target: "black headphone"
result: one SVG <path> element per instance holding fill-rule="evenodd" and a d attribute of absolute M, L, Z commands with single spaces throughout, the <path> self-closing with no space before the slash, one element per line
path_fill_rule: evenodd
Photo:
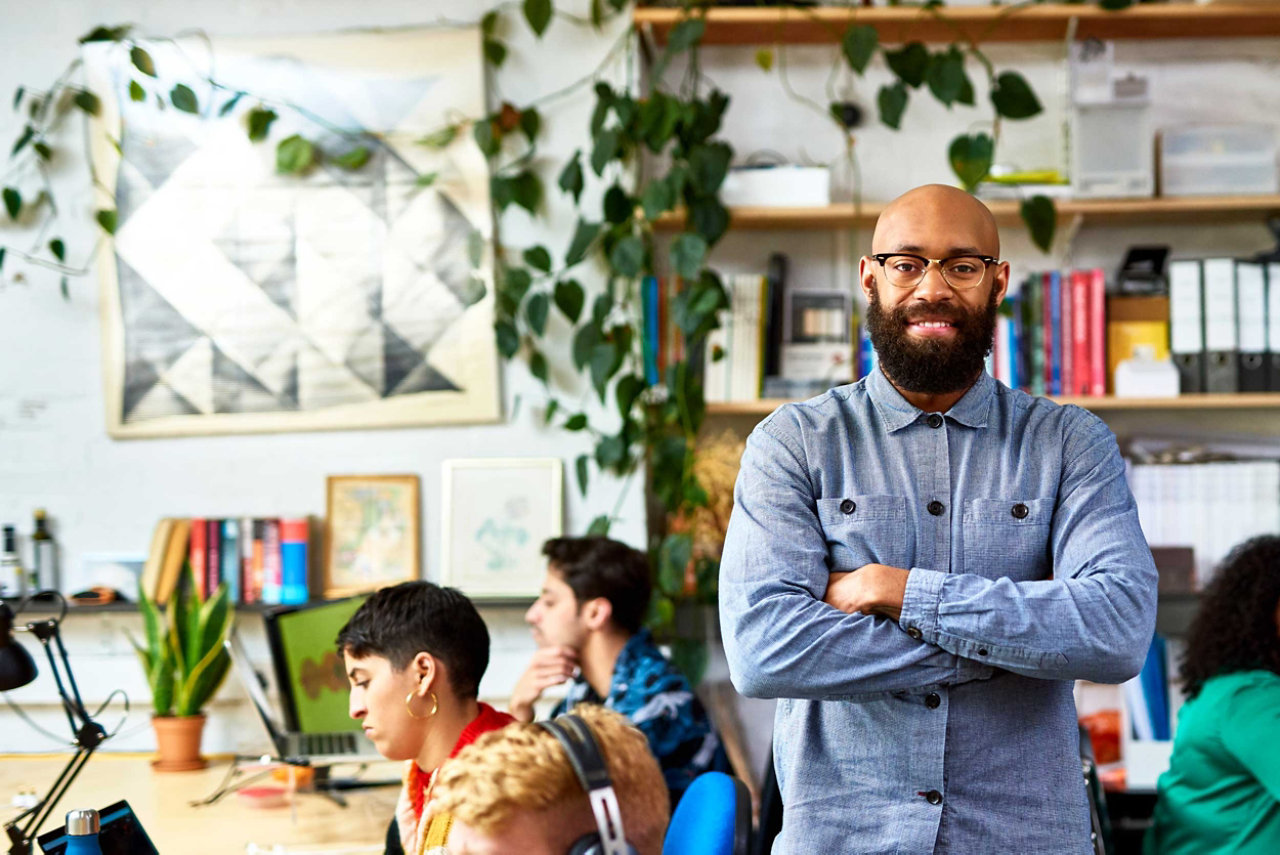
<path fill-rule="evenodd" d="M 564 714 L 551 721 L 538 722 L 540 726 L 555 736 L 564 748 L 576 776 L 589 797 L 591 808 L 597 824 L 597 832 L 586 834 L 573 843 L 566 855 L 638 855 L 637 850 L 626 840 L 617 798 L 599 745 L 586 722 L 575 714 Z"/>

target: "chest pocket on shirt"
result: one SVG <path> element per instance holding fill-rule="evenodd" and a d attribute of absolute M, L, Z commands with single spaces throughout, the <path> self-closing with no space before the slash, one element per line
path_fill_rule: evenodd
<path fill-rule="evenodd" d="M 832 571 L 851 571 L 869 563 L 878 563 L 899 567 L 909 567 L 909 558 L 914 552 L 914 531 L 907 518 L 907 501 L 905 497 L 877 495 L 852 496 L 817 499 L 818 514 L 830 556 Z"/>
<path fill-rule="evenodd" d="M 1051 498 L 1029 499 L 984 499 L 965 500 L 962 519 L 965 571 L 993 579 L 1005 576 L 1016 581 L 1044 580 L 1051 577 L 1052 569 L 1049 539 L 1055 499 Z"/>

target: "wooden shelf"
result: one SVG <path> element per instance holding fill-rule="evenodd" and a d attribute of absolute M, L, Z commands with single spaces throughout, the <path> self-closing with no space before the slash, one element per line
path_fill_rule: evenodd
<path fill-rule="evenodd" d="M 814 8 L 717 8 L 707 10 L 703 44 L 738 45 L 783 43 L 788 44 L 838 43 L 852 23 L 869 24 L 877 28 L 882 43 L 897 43 L 905 41 L 946 42 L 971 39 L 983 43 L 1058 40 L 1065 37 L 1073 20 L 1075 24 L 1075 38 L 1134 39 L 1226 38 L 1280 36 L 1280 7 L 1274 4 L 1188 3 L 1151 3 L 1111 12 L 1091 4 L 1056 4 L 1014 8 L 989 6 L 925 9 L 919 6 Z M 633 14 L 635 26 L 663 43 L 673 27 L 685 17 L 681 10 L 668 8 L 637 8 Z"/>
<path fill-rule="evenodd" d="M 1059 222 L 1079 215 L 1087 220 L 1107 223 L 1166 222 L 1194 222 L 1204 217 L 1212 217 L 1215 221 L 1232 220 L 1257 220 L 1280 213 L 1280 195 L 1249 195 L 1241 196 L 1170 197 L 1109 199 L 1060 199 L 1055 202 Z M 730 208 L 731 228 L 741 230 L 812 230 L 873 227 L 885 203 L 867 202 L 859 205 L 847 204 L 795 208 L 752 206 Z M 1016 225 L 1021 223 L 1018 200 L 984 200 L 1001 224 Z M 663 214 L 654 224 L 657 231 L 677 231 L 684 227 L 684 212 Z"/>
<path fill-rule="evenodd" d="M 1280 393 L 1255 393 L 1251 394 L 1214 394 L 1184 395 L 1174 398 L 1054 397 L 1049 399 L 1061 404 L 1074 404 L 1093 411 L 1107 411 L 1234 410 L 1280 408 Z M 790 401 L 785 399 L 762 399 L 751 401 L 707 404 L 707 414 L 713 416 L 764 416 Z"/>

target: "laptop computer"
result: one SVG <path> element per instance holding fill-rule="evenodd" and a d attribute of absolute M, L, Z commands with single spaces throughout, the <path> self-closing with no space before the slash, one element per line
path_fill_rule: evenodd
<path fill-rule="evenodd" d="M 283 716 L 277 719 L 265 692 L 263 679 L 254 668 L 238 634 L 233 631 L 225 642 L 234 668 L 267 731 L 279 759 L 290 761 L 325 762 L 378 759 L 376 748 L 362 733 L 360 722 L 349 718 L 347 679 L 333 643 L 338 631 L 362 601 L 358 598 L 308 607 L 288 608 L 263 614 Z"/>

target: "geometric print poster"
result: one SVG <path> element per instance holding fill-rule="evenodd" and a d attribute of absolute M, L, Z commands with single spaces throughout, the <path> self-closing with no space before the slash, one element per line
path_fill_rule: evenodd
<path fill-rule="evenodd" d="M 140 74 L 123 45 L 91 43 L 84 49 L 89 86 L 103 101 L 89 137 L 98 181 L 106 187 L 100 207 L 117 209 L 117 230 L 101 265 L 107 431 L 118 438 L 249 432 L 384 427 L 497 420 L 499 412 L 491 269 L 491 222 L 487 162 L 468 132 L 441 149 L 421 145 L 422 138 L 456 121 L 485 113 L 481 37 L 475 27 L 335 35 L 265 41 L 144 42 L 160 77 Z M 276 173 L 276 143 L 296 133 L 327 154 L 303 176 Z M 267 140 L 252 142 L 245 131 L 247 113 L 264 106 L 276 112 Z M 198 115 L 174 109 L 167 96 L 179 82 L 196 93 Z M 332 161 L 359 145 L 369 149 L 368 163 L 351 171 Z"/>

